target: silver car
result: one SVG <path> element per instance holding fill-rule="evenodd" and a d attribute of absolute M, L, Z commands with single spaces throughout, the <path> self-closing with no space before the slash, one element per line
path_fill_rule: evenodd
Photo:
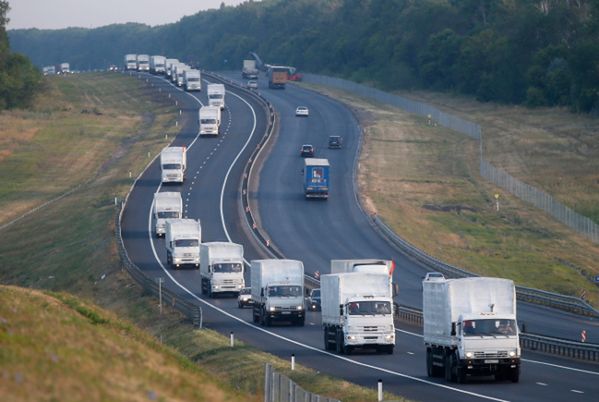
<path fill-rule="evenodd" d="M 251 289 L 250 287 L 246 287 L 242 289 L 241 289 L 239 293 L 238 300 L 238 306 L 239 308 L 243 308 L 246 306 L 252 305 L 253 304 L 253 300 L 251 298 Z"/>

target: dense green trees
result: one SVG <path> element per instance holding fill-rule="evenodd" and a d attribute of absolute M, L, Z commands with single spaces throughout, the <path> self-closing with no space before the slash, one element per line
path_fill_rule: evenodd
<path fill-rule="evenodd" d="M 163 54 L 198 63 L 206 69 L 239 69 L 242 60 L 250 50 L 256 51 L 268 63 L 294 65 L 301 70 L 335 75 L 373 84 L 385 89 L 408 88 L 427 88 L 471 94 L 481 100 L 536 105 L 566 105 L 577 111 L 599 111 L 599 0 L 266 0 L 259 2 L 248 1 L 237 7 L 222 7 L 183 18 L 179 23 L 153 27 L 137 24 L 113 25 L 92 30 L 72 29 L 55 31 L 21 30 L 10 32 L 13 46 L 31 57 L 39 65 L 68 61 L 77 68 L 104 67 L 111 63 L 120 63 L 124 53 L 143 53 Z"/>
<path fill-rule="evenodd" d="M 8 20 L 6 16 L 9 9 L 8 1 L 0 0 L 0 110 L 8 108 L 19 107 L 25 107 L 29 105 L 40 84 L 41 76 L 39 72 L 25 56 L 11 52 L 5 27 Z"/>

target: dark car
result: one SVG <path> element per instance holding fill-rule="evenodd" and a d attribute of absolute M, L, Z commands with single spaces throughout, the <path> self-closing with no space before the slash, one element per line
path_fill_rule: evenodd
<path fill-rule="evenodd" d="M 313 157 L 315 153 L 315 150 L 313 146 L 309 144 L 305 144 L 303 145 L 302 145 L 300 153 L 301 157 Z"/>
<path fill-rule="evenodd" d="M 306 308 L 310 311 L 321 311 L 321 304 L 320 289 L 312 289 L 309 296 L 306 300 L 307 304 Z"/>
<path fill-rule="evenodd" d="M 342 147 L 342 137 L 340 136 L 329 136 L 328 143 L 328 148 L 333 149 L 338 149 Z"/>

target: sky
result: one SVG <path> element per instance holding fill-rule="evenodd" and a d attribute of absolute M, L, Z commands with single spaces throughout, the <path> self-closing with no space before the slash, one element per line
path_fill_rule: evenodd
<path fill-rule="evenodd" d="M 80 0 L 8 0 L 11 9 L 8 13 L 9 21 L 7 29 L 33 28 L 46 29 L 59 29 L 69 27 L 77 27 L 92 28 L 117 23 L 136 22 L 151 25 L 158 25 L 176 22 L 184 16 L 194 14 L 202 10 L 218 8 L 223 0 Z M 224 0 L 225 5 L 236 5 L 245 1 L 243 0 Z"/>

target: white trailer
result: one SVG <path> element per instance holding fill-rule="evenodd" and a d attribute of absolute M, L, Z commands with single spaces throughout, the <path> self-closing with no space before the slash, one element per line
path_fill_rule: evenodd
<path fill-rule="evenodd" d="M 175 65 L 179 63 L 179 60 L 174 58 L 167 58 L 165 63 L 166 69 L 165 74 L 166 72 L 166 76 L 170 78 L 172 74 L 172 69 L 173 69 Z"/>
<path fill-rule="evenodd" d="M 149 55 L 145 54 L 138 54 L 137 57 L 137 70 L 141 72 L 148 71 L 149 71 L 149 59 L 150 61 Z"/>
<path fill-rule="evenodd" d="M 252 59 L 245 59 L 247 60 L 243 60 L 242 77 L 243 78 L 249 79 L 253 79 L 254 80 L 258 78 L 258 70 L 256 66 L 256 61 Z"/>
<path fill-rule="evenodd" d="M 165 74 L 166 68 L 166 59 L 164 56 L 158 55 L 154 55 L 150 57 L 150 62 L 149 64 L 150 68 L 150 72 L 153 74 Z"/>
<path fill-rule="evenodd" d="M 137 55 L 135 54 L 126 54 L 124 58 L 124 64 L 125 70 L 137 70 Z"/>
<path fill-rule="evenodd" d="M 286 321 L 292 324 L 303 326 L 305 322 L 304 299 L 304 267 L 302 261 L 288 260 L 266 259 L 268 260 L 251 260 L 251 282 L 253 306 L 253 322 L 268 326 L 274 321 Z"/>
<path fill-rule="evenodd" d="M 395 297 L 397 294 L 397 286 L 393 287 L 393 273 L 395 266 L 394 262 L 391 260 L 377 259 L 339 259 L 337 260 L 331 260 L 330 271 L 331 274 L 339 273 L 360 272 L 385 274 L 389 276 L 389 281 L 390 289 L 389 293 L 390 297 Z"/>
<path fill-rule="evenodd" d="M 183 183 L 184 179 L 184 175 L 186 168 L 186 147 L 165 147 L 161 152 L 160 158 L 161 170 L 162 171 L 161 176 L 162 183 L 170 183 L 172 182 Z"/>
<path fill-rule="evenodd" d="M 424 326 L 423 337 L 426 348 L 427 373 L 430 377 L 443 376 L 449 381 L 465 382 L 468 375 L 494 375 L 499 380 L 507 379 L 518 383 L 520 372 L 520 355 L 519 336 L 516 318 L 516 297 L 514 282 L 509 279 L 477 277 L 456 279 L 433 278 L 423 281 L 423 312 Z"/>
<path fill-rule="evenodd" d="M 393 319 L 393 301 L 389 292 L 389 274 L 357 272 L 321 275 L 321 303 L 325 350 L 335 350 L 339 353 L 350 354 L 355 348 L 374 348 L 375 350 L 392 354 L 395 346 L 395 331 Z"/>
<path fill-rule="evenodd" d="M 183 79 L 184 85 L 186 91 L 201 91 L 202 86 L 201 81 L 201 74 L 200 70 L 194 69 L 189 69 L 184 71 L 183 75 Z"/>
<path fill-rule="evenodd" d="M 199 118 L 200 136 L 209 135 L 216 136 L 220 134 L 221 111 L 218 107 L 214 106 L 202 106 L 199 111 Z"/>
<path fill-rule="evenodd" d="M 189 219 L 167 219 L 166 224 L 165 243 L 167 254 L 167 264 L 176 269 L 185 266 L 193 266 L 198 270 L 200 265 L 201 224 L 199 220 Z"/>
<path fill-rule="evenodd" d="M 225 108 L 225 88 L 224 84 L 208 84 L 207 89 L 208 98 L 210 106 L 218 106 L 221 110 Z"/>
<path fill-rule="evenodd" d="M 202 293 L 212 297 L 216 294 L 232 293 L 237 297 L 241 289 L 245 288 L 244 272 L 243 249 L 243 245 L 227 242 L 208 242 L 200 245 L 200 268 Z"/>
<path fill-rule="evenodd" d="M 181 194 L 178 192 L 158 192 L 154 194 L 153 211 L 155 222 L 155 234 L 159 237 L 165 234 L 166 228 L 166 219 L 175 219 L 182 218 L 183 207 Z"/>

